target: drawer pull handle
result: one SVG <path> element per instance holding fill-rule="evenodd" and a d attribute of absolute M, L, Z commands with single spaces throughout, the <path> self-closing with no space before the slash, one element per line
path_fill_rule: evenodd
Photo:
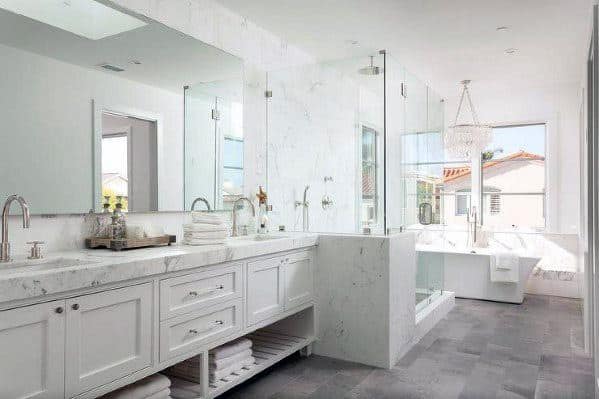
<path fill-rule="evenodd" d="M 196 335 L 205 333 L 209 332 L 215 328 L 220 325 L 224 325 L 224 321 L 220 320 L 218 320 L 214 322 L 215 325 L 206 329 L 200 331 L 196 329 L 191 329 L 187 332 L 191 335 Z"/>
<path fill-rule="evenodd" d="M 191 291 L 189 292 L 189 296 L 196 297 L 210 294 L 218 290 L 221 290 L 225 288 L 224 285 L 218 285 L 218 286 L 199 291 Z"/>

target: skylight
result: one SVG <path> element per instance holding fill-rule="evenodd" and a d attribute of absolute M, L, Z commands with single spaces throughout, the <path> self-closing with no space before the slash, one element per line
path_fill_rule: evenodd
<path fill-rule="evenodd" d="M 0 0 L 0 8 L 70 32 L 92 40 L 97 40 L 144 26 L 145 22 L 92 0 Z"/>

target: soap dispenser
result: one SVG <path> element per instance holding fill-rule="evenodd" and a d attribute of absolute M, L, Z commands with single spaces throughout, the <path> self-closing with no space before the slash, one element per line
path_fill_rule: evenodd
<path fill-rule="evenodd" d="M 267 199 L 267 195 L 262 186 L 259 186 L 259 191 L 257 196 L 259 203 L 259 213 L 258 217 L 259 223 L 258 234 L 266 234 L 268 231 L 268 212 Z"/>

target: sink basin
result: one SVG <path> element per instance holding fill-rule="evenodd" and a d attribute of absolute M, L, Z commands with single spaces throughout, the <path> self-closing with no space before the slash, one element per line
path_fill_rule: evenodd
<path fill-rule="evenodd" d="M 14 272 L 27 270 L 28 271 L 34 271 L 45 270 L 81 265 L 98 263 L 94 261 L 72 258 L 66 258 L 60 257 L 58 258 L 36 259 L 31 260 L 13 261 L 5 263 L 0 263 L 0 273 L 8 271 L 14 271 Z"/>
<path fill-rule="evenodd" d="M 253 241 L 265 241 L 281 239 L 288 238 L 287 236 L 278 235 L 260 234 L 255 234 L 257 235 L 242 236 L 234 238 L 240 240 Z"/>

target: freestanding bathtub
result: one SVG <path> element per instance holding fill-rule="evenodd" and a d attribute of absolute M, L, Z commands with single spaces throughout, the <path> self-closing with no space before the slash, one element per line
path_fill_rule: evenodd
<path fill-rule="evenodd" d="M 534 267 L 541 258 L 524 254 L 519 257 L 519 283 L 499 283 L 490 281 L 490 258 L 493 252 L 486 248 L 456 248 L 417 244 L 416 249 L 419 257 L 436 257 L 442 256 L 444 265 L 444 290 L 453 291 L 456 297 L 488 300 L 520 304 L 523 302 L 525 287 Z M 431 258 L 431 262 L 436 259 Z"/>

